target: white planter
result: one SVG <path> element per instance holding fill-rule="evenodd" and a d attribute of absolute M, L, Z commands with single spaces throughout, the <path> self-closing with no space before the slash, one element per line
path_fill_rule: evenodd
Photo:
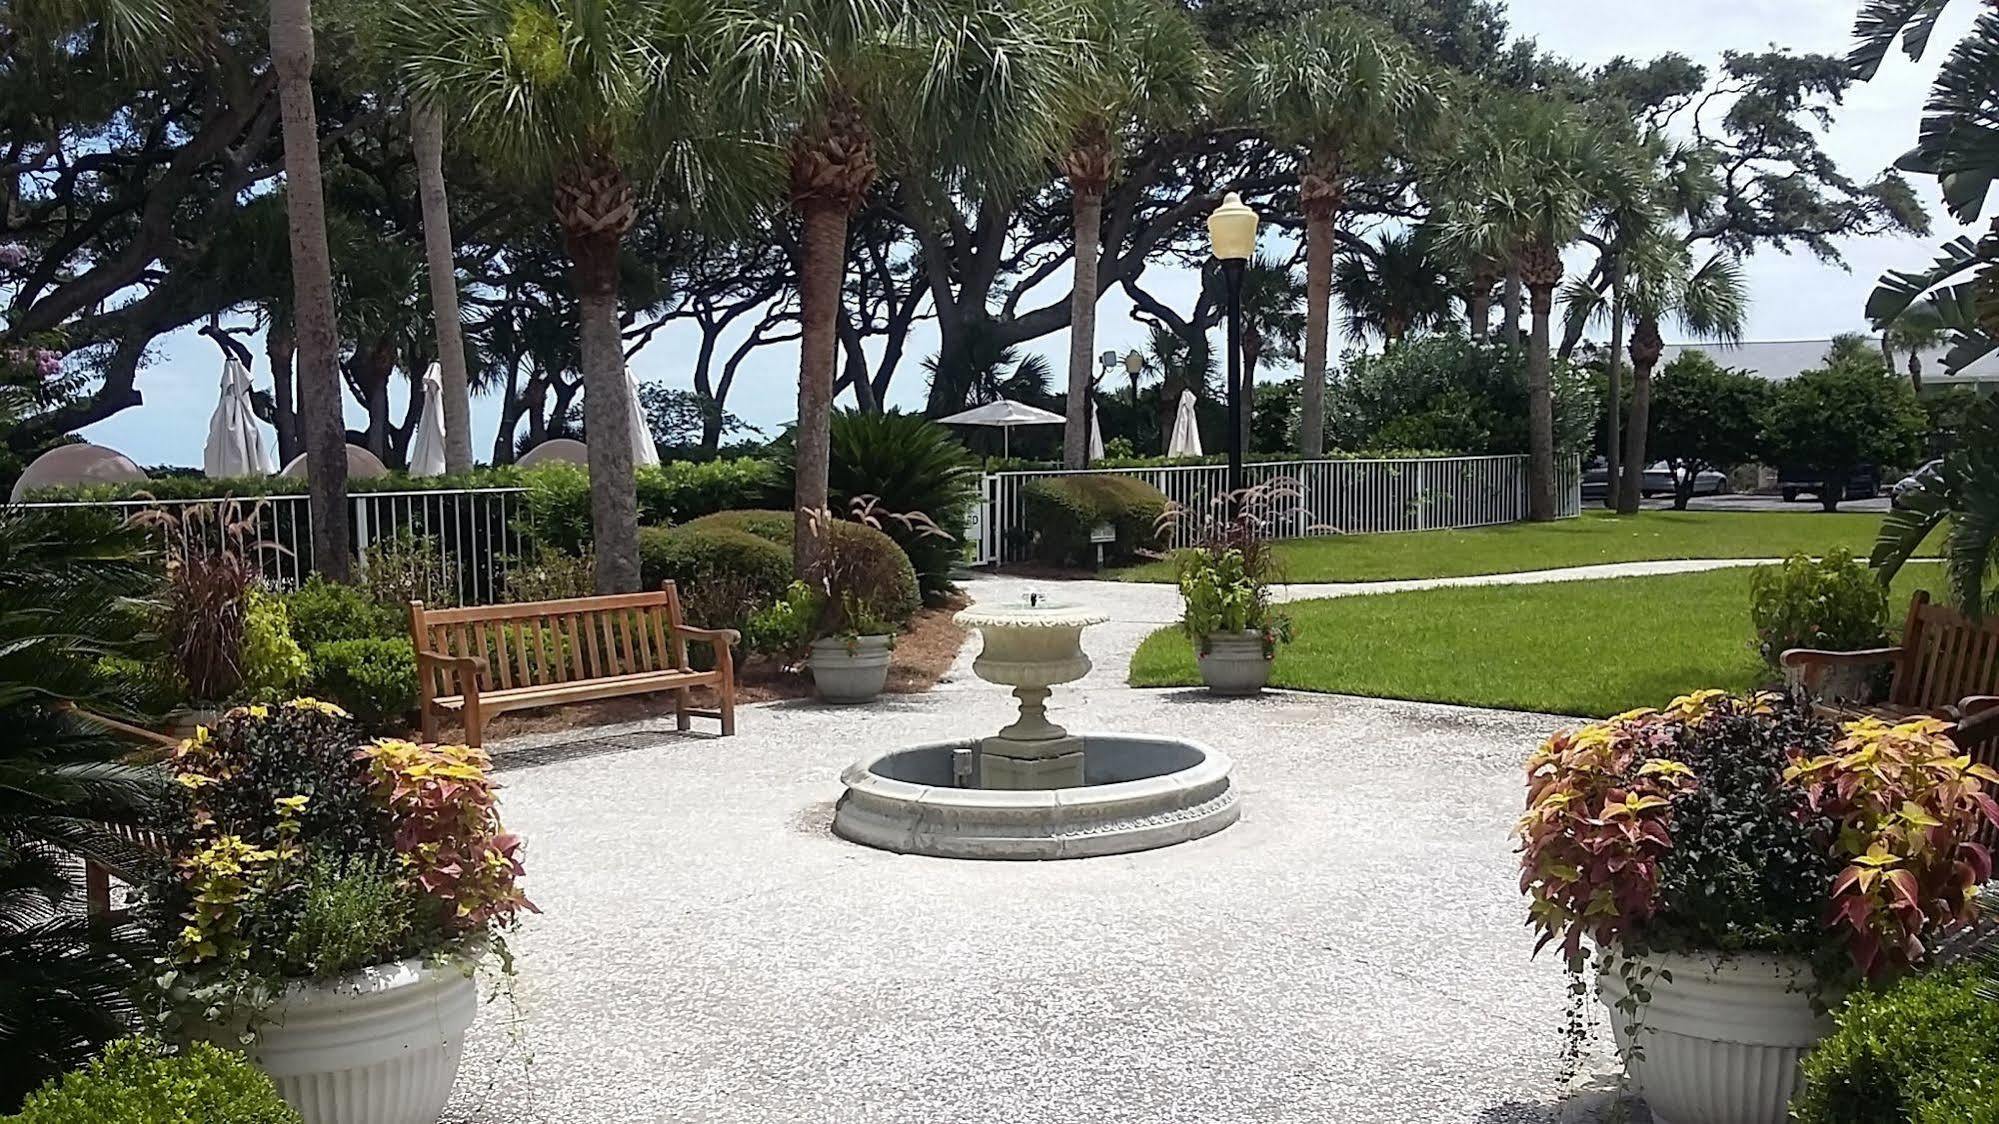
<path fill-rule="evenodd" d="M 891 656 L 892 636 L 860 636 L 852 641 L 836 637 L 824 638 L 813 642 L 808 662 L 818 695 L 825 701 L 836 703 L 860 703 L 872 700 L 884 690 Z"/>
<path fill-rule="evenodd" d="M 1196 643 L 1197 663 L 1204 683 L 1213 694 L 1225 696 L 1246 696 L 1258 694 L 1268 682 L 1272 660 L 1267 657 L 1263 635 L 1260 631 L 1246 631 L 1239 633 L 1211 634 Z"/>
<path fill-rule="evenodd" d="M 477 981 L 457 964 L 432 965 L 420 960 L 407 960 L 364 970 L 328 984 L 296 984 L 286 990 L 248 1051 L 252 1061 L 273 1079 L 282 1097 L 300 1112 L 305 1124 L 434 1124 L 447 1102 L 459 1064 L 465 1034 L 477 1010 Z"/>
<path fill-rule="evenodd" d="M 1642 1057 L 1630 1058 L 1631 1016 L 1616 1006 L 1627 994 L 1624 978 L 1614 965 L 1598 973 L 1598 989 L 1609 1010 L 1614 1034 L 1634 1090 L 1644 1097 L 1656 1124 L 1781 1124 L 1788 1119 L 1787 1106 L 1796 1087 L 1800 1058 L 1833 1028 L 1830 1019 L 1814 1013 L 1808 996 L 1813 974 L 1803 959 L 1738 954 L 1719 961 L 1707 956 L 1650 953 L 1638 962 L 1671 974 L 1670 983 L 1656 972 L 1639 981 L 1651 994 L 1636 1018 Z"/>

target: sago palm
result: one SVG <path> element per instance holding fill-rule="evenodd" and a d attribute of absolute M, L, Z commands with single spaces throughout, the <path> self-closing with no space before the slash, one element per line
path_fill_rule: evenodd
<path fill-rule="evenodd" d="M 1126 147 L 1146 134 L 1187 123 L 1203 110 L 1212 91 L 1211 61 L 1193 20 L 1183 7 L 1160 0 L 1079 0 L 1072 8 L 1070 73 L 1060 101 L 1062 146 L 1057 162 L 1071 189 L 1074 237 L 1067 408 L 1063 455 L 1065 468 L 1080 469 L 1087 463 L 1091 391 L 1095 361 L 1095 315 L 1100 292 L 1099 267 L 1103 200 L 1116 177 Z"/>
<path fill-rule="evenodd" d="M 1053 154 L 1054 93 L 1065 55 L 1038 6 L 990 0 L 732 0 L 715 6 L 705 25 L 717 72 L 716 93 L 725 110 L 750 123 L 783 154 L 788 198 L 801 223 L 800 302 L 800 365 L 797 402 L 796 563 L 805 571 L 817 555 L 814 513 L 826 508 L 830 414 L 837 350 L 837 326 L 849 217 L 874 184 L 884 162 L 928 163 L 971 190 L 1022 181 Z"/>
<path fill-rule="evenodd" d="M 1302 452 L 1313 457 L 1323 452 L 1325 368 L 1327 358 L 1336 217 L 1352 179 L 1375 171 L 1388 157 L 1420 143 L 1438 118 L 1439 102 L 1427 67 L 1419 55 L 1389 29 L 1345 8 L 1313 11 L 1245 46 L 1233 61 L 1228 115 L 1265 131 L 1275 141 L 1298 150 L 1300 205 L 1306 221 L 1307 312 L 1300 433 Z"/>
<path fill-rule="evenodd" d="M 619 257 L 624 237 L 637 217 L 643 191 L 657 187 L 689 210 L 730 211 L 765 155 L 761 147 L 727 135 L 704 112 L 702 51 L 713 49 L 700 4 L 687 0 L 401 0 L 388 19 L 388 35 L 411 98 L 447 108 L 469 143 L 489 157 L 500 172 L 550 186 L 579 308 L 579 337 L 590 470 L 597 589 L 601 592 L 633 591 L 639 583 L 634 473 L 619 317 Z"/>
<path fill-rule="evenodd" d="M 0 721 L 9 733 L 0 744 L 0 1058 L 0 1113 L 8 1112 L 43 1079 L 85 1061 L 104 1041 L 130 1030 L 133 990 L 147 951 L 139 926 L 94 924 L 83 917 L 72 886 L 78 859 L 90 857 L 130 871 L 147 859 L 116 830 L 155 825 L 164 775 L 124 760 L 134 749 L 73 708 L 121 712 L 127 702 L 98 670 L 103 656 L 140 654 L 150 641 L 133 601 L 158 584 L 155 574 L 135 560 L 141 542 L 130 529 L 42 512 L 0 508 Z"/>

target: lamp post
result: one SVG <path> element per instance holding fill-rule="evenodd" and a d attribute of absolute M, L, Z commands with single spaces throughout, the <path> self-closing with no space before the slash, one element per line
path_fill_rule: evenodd
<path fill-rule="evenodd" d="M 1227 408 L 1228 487 L 1232 517 L 1238 506 L 1243 486 L 1242 412 L 1245 408 L 1241 364 L 1241 288 L 1245 269 L 1254 252 L 1259 215 L 1242 202 L 1238 193 L 1230 192 L 1208 218 L 1211 250 L 1220 267 L 1225 283 L 1227 330 L 1226 396 Z"/>

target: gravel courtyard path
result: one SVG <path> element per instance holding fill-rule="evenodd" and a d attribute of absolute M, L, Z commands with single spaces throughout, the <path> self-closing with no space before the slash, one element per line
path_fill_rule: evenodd
<path fill-rule="evenodd" d="M 842 842 L 827 830 L 843 766 L 879 747 L 994 730 L 1012 715 L 1005 693 L 970 676 L 974 639 L 936 691 L 851 710 L 793 701 L 747 708 L 734 739 L 675 735 L 667 724 L 588 730 L 497 745 L 508 825 L 528 838 L 528 891 L 543 910 L 512 941 L 521 968 L 512 995 L 481 1012 L 448 1120 L 460 1124 L 662 1121 L 894 1124 L 1187 1124 L 1214 1121 L 1375 1124 L 1507 1124 L 1564 1119 L 1556 1083 L 1566 980 L 1555 961 L 1531 959 L 1508 833 L 1521 805 L 1520 760 L 1561 718 L 1286 692 L 1235 702 L 1124 687 L 1125 664 L 1140 638 L 1177 615 L 1170 587 L 979 578 L 968 587 L 978 600 L 1009 600 L 1032 586 L 1105 608 L 1115 620 L 1085 634 L 1097 670 L 1053 699 L 1052 716 L 1072 728 L 1195 736 L 1234 756 L 1245 818 L 1211 839 L 1135 856 L 1035 864 L 976 863 L 890 855 Z M 1589 1116 L 1587 1095 L 1566 1111 Z"/>

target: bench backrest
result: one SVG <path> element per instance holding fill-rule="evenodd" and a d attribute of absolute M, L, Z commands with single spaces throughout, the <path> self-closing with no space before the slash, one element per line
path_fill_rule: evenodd
<path fill-rule="evenodd" d="M 411 636 L 415 647 L 442 655 L 480 657 L 486 661 L 485 689 L 539 686 L 687 668 L 686 643 L 673 634 L 683 621 L 675 584 L 667 581 L 660 590 L 560 600 L 429 610 L 420 601 L 411 604 Z M 442 696 L 463 693 L 454 673 L 437 668 L 434 691 Z"/>
<path fill-rule="evenodd" d="M 1975 624 L 1951 608 L 1931 603 L 1928 592 L 1918 592 L 1913 599 L 1903 637 L 1904 654 L 1896 670 L 1890 703 L 1927 710 L 1953 705 L 1968 696 L 1999 694 L 1999 614 Z"/>

